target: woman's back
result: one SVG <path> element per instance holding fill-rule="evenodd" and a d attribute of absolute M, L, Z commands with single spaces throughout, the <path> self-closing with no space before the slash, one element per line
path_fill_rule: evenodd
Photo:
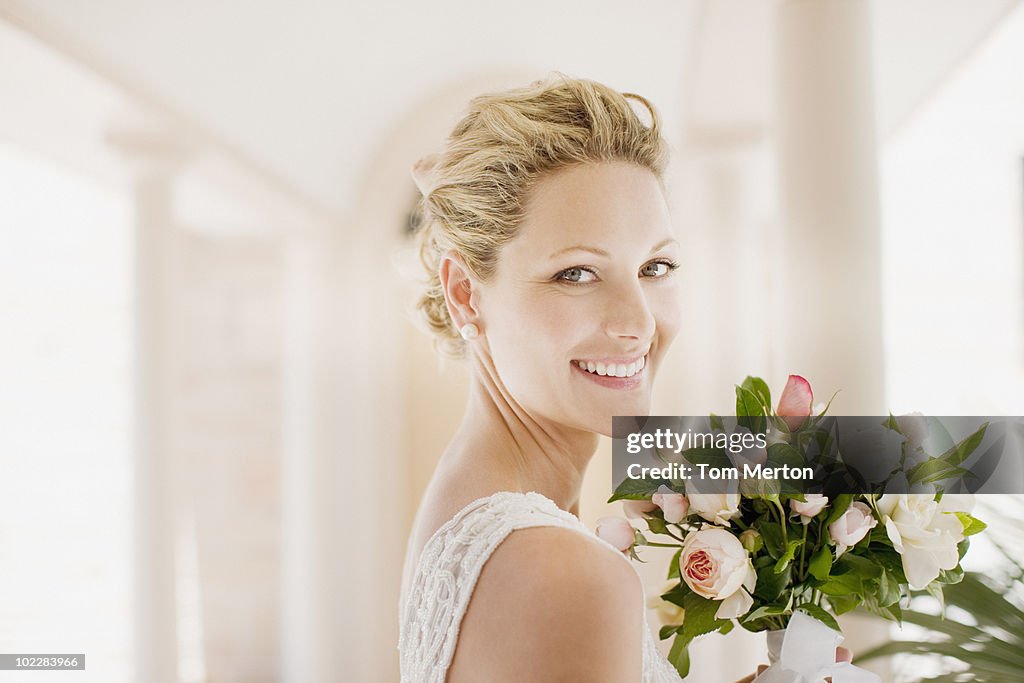
<path fill-rule="evenodd" d="M 400 654 L 402 681 L 512 680 L 558 680 L 562 674 L 580 680 L 638 680 L 642 668 L 644 681 L 679 681 L 677 674 L 658 653 L 647 628 L 641 587 L 635 571 L 620 553 L 588 530 L 578 519 L 540 494 L 502 491 L 472 502 L 439 527 L 422 548 L 400 602 Z"/>

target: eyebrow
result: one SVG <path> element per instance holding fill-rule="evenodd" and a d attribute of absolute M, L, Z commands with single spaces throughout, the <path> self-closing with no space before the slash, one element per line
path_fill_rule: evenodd
<path fill-rule="evenodd" d="M 602 257 L 608 258 L 611 255 L 606 251 L 598 248 L 585 245 L 573 245 L 557 251 L 551 254 L 549 258 L 554 258 L 564 253 L 571 251 L 586 251 Z M 658 243 L 652 248 L 650 253 L 652 254 L 666 246 L 673 243 L 678 244 L 678 240 L 672 238 L 668 238 Z"/>

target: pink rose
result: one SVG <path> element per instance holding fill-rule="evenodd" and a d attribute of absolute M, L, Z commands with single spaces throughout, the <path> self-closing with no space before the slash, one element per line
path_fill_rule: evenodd
<path fill-rule="evenodd" d="M 752 565 L 749 554 L 735 535 L 723 528 L 707 527 L 687 536 L 679 559 L 681 576 L 688 586 L 702 598 L 723 601 L 716 613 L 716 618 L 729 619 L 738 617 L 746 613 L 753 603 L 751 593 L 756 585 L 757 575 Z"/>
<path fill-rule="evenodd" d="M 652 503 L 662 509 L 665 521 L 669 523 L 678 523 L 686 518 L 689 508 L 689 503 L 685 495 L 673 491 L 663 484 L 652 497 Z"/>
<path fill-rule="evenodd" d="M 873 516 L 871 508 L 863 502 L 854 502 L 841 517 L 828 526 L 828 530 L 831 537 L 837 544 L 837 557 L 862 540 L 873 527 L 877 526 L 877 521 Z"/>
<path fill-rule="evenodd" d="M 828 498 L 821 494 L 804 494 L 805 501 L 801 501 L 794 499 L 790 499 L 789 504 L 792 511 L 800 515 L 805 523 L 818 514 L 828 505 Z"/>
<path fill-rule="evenodd" d="M 648 500 L 623 500 L 623 510 L 626 517 L 633 519 L 643 519 L 646 514 L 658 508 L 654 503 Z"/>
<path fill-rule="evenodd" d="M 604 540 L 619 550 L 624 552 L 630 549 L 633 545 L 635 541 L 635 533 L 633 528 L 625 518 L 614 516 L 608 516 L 597 519 L 596 533 L 598 537 Z"/>
<path fill-rule="evenodd" d="M 811 408 L 813 400 L 813 394 L 809 382 L 800 375 L 790 375 L 780 398 L 776 411 L 777 415 L 781 416 L 791 431 L 799 428 L 807 416 L 811 415 Z"/>

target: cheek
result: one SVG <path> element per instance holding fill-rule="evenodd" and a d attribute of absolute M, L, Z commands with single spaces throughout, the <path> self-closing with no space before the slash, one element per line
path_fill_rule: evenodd
<path fill-rule="evenodd" d="M 649 299 L 649 306 L 655 319 L 662 348 L 667 347 L 678 333 L 682 325 L 682 297 L 678 286 L 670 286 L 659 292 L 654 293 Z"/>
<path fill-rule="evenodd" d="M 487 315 L 488 339 L 496 369 L 510 389 L 517 385 L 521 390 L 528 390 L 527 381 L 531 385 L 554 378 L 552 374 L 562 364 L 568 372 L 572 351 L 586 335 L 586 321 L 591 318 L 584 307 L 571 297 L 546 297 L 541 295 L 532 297 L 512 296 L 491 299 L 491 309 L 498 313 Z"/>

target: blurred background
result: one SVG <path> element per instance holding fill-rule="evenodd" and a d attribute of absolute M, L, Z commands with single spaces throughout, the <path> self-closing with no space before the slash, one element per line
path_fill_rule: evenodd
<path fill-rule="evenodd" d="M 839 390 L 832 413 L 1024 414 L 1024 6 L 1009 0 L 687 0 L 485 3 L 451 0 L 422 3 L 0 0 L 0 653 L 87 653 L 86 672 L 32 674 L 31 680 L 178 683 L 397 681 L 398 589 L 407 533 L 432 467 L 462 414 L 466 377 L 460 364 L 440 362 L 407 313 L 415 288 L 410 226 L 417 193 L 408 172 L 416 158 L 438 150 L 471 96 L 561 72 L 648 96 L 660 111 L 674 156 L 667 183 L 677 231 L 685 246 L 686 325 L 660 378 L 655 414 L 730 413 L 734 384 L 756 373 L 778 393 L 790 371 L 806 376 L 823 402 Z M 694 649 L 693 682 L 736 680 L 764 660 L 763 636 L 737 633 L 703 639 Z M 589 524 L 610 511 L 610 443 L 604 441 L 589 474 L 580 516 Z M 904 635 L 866 617 L 847 626 L 854 649 Z M 922 670 L 885 662 L 885 680 L 913 680 Z M 649 592 L 658 591 L 662 569 L 645 564 Z M 969 554 L 968 568 L 989 567 L 993 554 Z"/>

